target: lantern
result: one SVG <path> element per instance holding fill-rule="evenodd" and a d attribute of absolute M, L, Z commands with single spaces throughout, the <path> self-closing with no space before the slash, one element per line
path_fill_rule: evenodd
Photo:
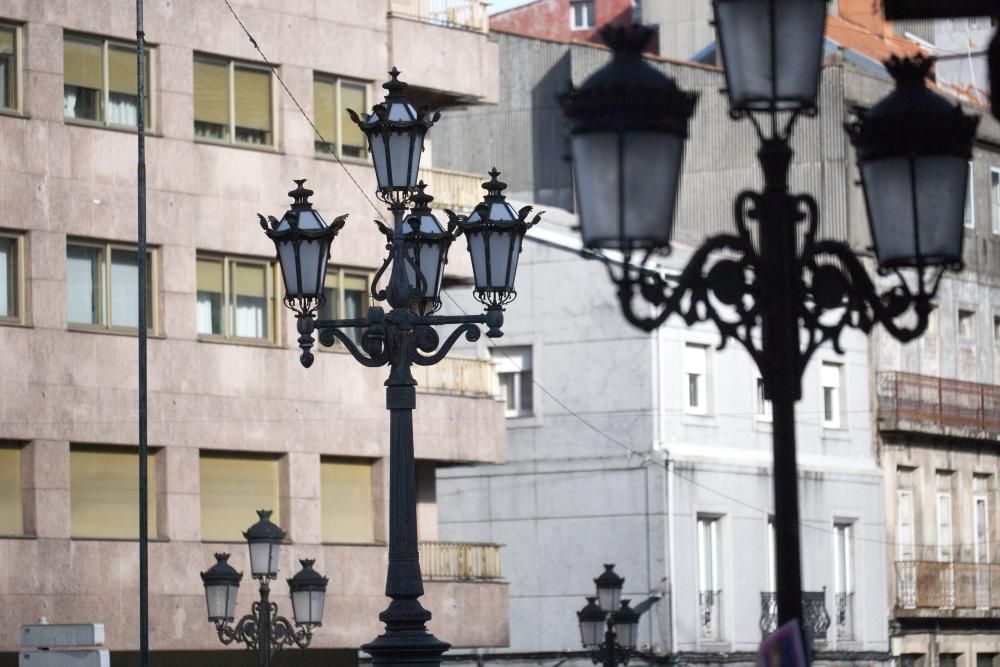
<path fill-rule="evenodd" d="M 302 568 L 295 576 L 287 580 L 291 596 L 294 620 L 297 625 L 311 626 L 318 626 L 322 625 L 325 597 L 328 579 L 317 572 L 313 568 L 314 560 L 305 559 L 300 561 Z"/>
<path fill-rule="evenodd" d="M 608 614 L 596 604 L 597 597 L 588 597 L 586 606 L 581 610 L 577 612 L 583 646 L 588 649 L 600 646 L 604 639 L 606 618 Z"/>
<path fill-rule="evenodd" d="M 611 613 L 618 608 L 622 589 L 625 580 L 614 572 L 614 564 L 604 564 L 605 571 L 598 577 L 594 580 L 597 588 L 598 597 L 601 609 Z"/>
<path fill-rule="evenodd" d="M 447 253 L 453 237 L 451 233 L 445 231 L 431 211 L 430 203 L 434 198 L 425 192 L 426 185 L 421 181 L 417 186 L 418 193 L 412 197 L 414 206 L 410 214 L 403 222 L 402 233 L 406 248 L 404 270 L 408 287 L 417 294 L 412 307 L 421 315 L 427 315 L 441 308 L 440 292 L 444 266 L 447 262 Z"/>
<path fill-rule="evenodd" d="M 218 552 L 215 556 L 217 562 L 205 572 L 200 575 L 203 581 L 207 605 L 207 610 L 209 621 L 216 622 L 232 621 L 234 617 L 238 590 L 243 574 L 238 572 L 227 562 L 231 554 Z"/>
<path fill-rule="evenodd" d="M 265 578 L 272 579 L 277 576 L 281 543 L 285 536 L 285 532 L 278 526 L 270 521 L 272 510 L 258 510 L 259 521 L 253 525 L 243 534 L 248 543 L 250 554 L 251 573 L 253 577 L 258 579 Z"/>

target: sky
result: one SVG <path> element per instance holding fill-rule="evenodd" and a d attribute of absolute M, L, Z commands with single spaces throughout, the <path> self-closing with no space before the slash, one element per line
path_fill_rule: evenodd
<path fill-rule="evenodd" d="M 534 0 L 488 0 L 490 4 L 488 10 L 490 14 L 492 14 L 512 8 L 521 5 L 527 4 Z"/>

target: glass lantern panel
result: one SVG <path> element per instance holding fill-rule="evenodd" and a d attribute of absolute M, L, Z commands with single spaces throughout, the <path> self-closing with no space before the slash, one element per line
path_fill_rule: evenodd
<path fill-rule="evenodd" d="M 625 193 L 624 201 L 625 239 L 638 247 L 661 247 L 669 244 L 674 216 L 684 151 L 684 140 L 677 136 L 665 133 L 641 132 L 623 135 L 623 150 Z"/>
<path fill-rule="evenodd" d="M 775 13 L 777 17 L 775 51 L 777 64 L 777 93 L 779 101 L 779 108 L 790 109 L 798 108 L 797 100 L 814 104 L 817 94 L 820 69 L 822 64 L 824 31 L 827 10 L 825 0 L 775 0 Z"/>
<path fill-rule="evenodd" d="M 604 628 L 605 625 L 603 621 L 581 621 L 580 626 L 583 646 L 588 647 L 594 647 L 600 645 L 603 640 Z"/>
<path fill-rule="evenodd" d="M 489 240 L 489 250 L 490 264 L 488 268 L 488 287 L 495 288 L 505 288 L 509 287 L 512 265 L 512 245 L 515 235 L 512 229 L 491 233 Z"/>
<path fill-rule="evenodd" d="M 636 645 L 638 623 L 630 623 L 624 622 L 620 624 L 616 624 L 615 629 L 617 635 L 618 643 L 623 647 L 627 649 L 633 649 Z"/>
<path fill-rule="evenodd" d="M 601 608 L 606 611 L 614 610 L 618 609 L 620 605 L 621 589 L 619 588 L 598 588 L 598 601 Z"/>
<path fill-rule="evenodd" d="M 304 590 L 291 592 L 291 597 L 294 621 L 298 625 L 308 624 L 311 618 L 310 607 L 310 591 Z"/>
<path fill-rule="evenodd" d="M 416 184 L 421 154 L 423 137 L 414 130 L 405 132 L 394 132 L 389 135 L 389 145 L 392 187 L 397 188 L 406 187 L 413 188 Z"/>
<path fill-rule="evenodd" d="M 573 168 L 575 179 L 582 238 L 584 246 L 620 249 L 619 180 L 621 171 L 619 163 L 618 135 L 614 133 L 586 133 L 572 137 Z"/>
<path fill-rule="evenodd" d="M 874 244 L 879 265 L 886 267 L 911 262 L 915 255 L 914 218 L 911 169 L 908 157 L 872 160 L 862 163 L 861 170 Z"/>
<path fill-rule="evenodd" d="M 304 240 L 300 243 L 299 252 L 301 275 L 301 283 L 296 282 L 297 290 L 288 289 L 288 296 L 301 296 L 307 298 L 317 298 L 321 291 L 327 263 L 326 243 L 318 240 Z M 281 262 L 284 266 L 284 257 Z"/>
<path fill-rule="evenodd" d="M 768 100 L 771 96 L 773 79 L 771 75 L 770 41 L 767 36 L 771 34 L 769 7 L 771 0 L 715 0 L 715 22 L 722 53 L 729 99 L 734 107 L 741 108 L 750 100 Z"/>
<path fill-rule="evenodd" d="M 310 623 L 314 625 L 322 625 L 325 603 L 325 591 L 309 591 L 310 601 Z"/>
<path fill-rule="evenodd" d="M 423 245 L 419 250 L 418 265 L 421 273 L 426 281 L 425 286 L 424 296 L 432 299 L 437 297 L 440 288 L 442 261 L 442 248 L 440 244 L 435 243 Z"/>
<path fill-rule="evenodd" d="M 375 169 L 378 185 L 381 190 L 390 187 L 386 166 L 388 162 L 388 158 L 386 154 L 386 144 L 384 136 L 380 133 L 370 136 L 370 149 Z"/>
<path fill-rule="evenodd" d="M 475 232 L 467 233 L 468 247 L 472 262 L 475 282 L 477 288 L 487 287 L 486 261 L 486 247 L 484 235 L 480 230 Z"/>
<path fill-rule="evenodd" d="M 280 551 L 280 544 L 274 544 L 267 542 L 256 542 L 249 544 L 251 567 L 252 574 L 255 576 L 275 576 L 278 570 L 278 558 Z"/>
<path fill-rule="evenodd" d="M 296 296 L 301 292 L 299 277 L 295 259 L 294 245 L 289 238 L 277 243 L 277 247 L 278 257 L 286 290 L 287 296 Z"/>
<path fill-rule="evenodd" d="M 205 591 L 207 606 L 207 612 L 209 620 L 212 620 L 232 617 L 229 613 L 228 590 L 229 586 L 225 584 L 213 584 L 205 586 Z"/>
<path fill-rule="evenodd" d="M 917 222 L 920 242 L 920 250 L 926 262 L 931 264 L 956 262 L 961 260 L 964 234 L 963 220 L 969 173 L 968 164 L 964 158 L 953 156 L 929 156 L 916 159 Z"/>

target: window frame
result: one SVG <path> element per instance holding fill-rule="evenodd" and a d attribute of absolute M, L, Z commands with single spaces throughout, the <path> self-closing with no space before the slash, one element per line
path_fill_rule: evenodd
<path fill-rule="evenodd" d="M 371 98 L 371 82 L 319 71 L 313 71 L 313 88 L 314 92 L 313 107 L 314 116 L 316 107 L 315 94 L 315 86 L 317 82 L 333 84 L 335 88 L 334 113 L 334 122 L 336 137 L 334 142 L 320 142 L 318 132 L 314 137 L 314 155 L 321 159 L 336 159 L 354 161 L 365 164 L 370 163 L 370 153 L 366 139 L 362 149 L 361 157 L 351 156 L 345 156 L 343 152 L 343 114 L 338 112 L 342 107 L 341 84 L 345 82 L 351 84 L 355 84 L 364 88 L 364 110 L 367 111 Z M 325 143 L 332 146 L 334 153 L 326 153 L 319 151 L 316 146 L 317 143 Z"/>
<path fill-rule="evenodd" d="M 976 221 L 974 195 L 974 160 L 968 161 L 968 181 L 965 208 L 963 210 L 963 227 L 966 229 L 976 229 Z"/>
<path fill-rule="evenodd" d="M 6 20 L 0 20 L 0 27 L 12 29 L 14 33 L 14 73 L 15 81 L 14 90 L 15 102 L 13 106 L 9 107 L 0 106 L 0 114 L 4 115 L 19 116 L 24 116 L 23 105 L 24 77 L 23 58 L 24 54 L 23 39 L 23 24 Z"/>
<path fill-rule="evenodd" d="M 591 30 L 596 27 L 596 2 L 593 0 L 571 0 L 570 5 L 570 31 L 576 31 Z M 583 7 L 588 8 L 585 10 L 588 22 L 582 23 L 577 22 L 576 7 Z"/>
<path fill-rule="evenodd" d="M 709 382 L 708 378 L 710 370 L 709 345 L 693 342 L 684 342 L 682 349 L 682 390 L 684 413 L 701 416 L 708 415 L 710 411 L 709 400 Z M 694 372 L 690 363 L 689 354 L 693 354 L 693 350 L 698 350 L 701 356 L 701 372 Z M 699 404 L 692 404 L 692 375 L 694 379 L 694 383 L 698 396 L 701 400 Z"/>
<path fill-rule="evenodd" d="M 227 68 L 228 120 L 228 140 L 222 140 L 204 136 L 200 136 L 196 133 L 194 124 L 198 122 L 196 118 L 192 118 L 193 142 L 274 152 L 278 152 L 279 141 L 278 122 L 278 106 L 275 70 L 270 67 L 249 61 L 201 52 L 195 51 L 192 58 L 192 74 L 194 69 L 194 63 L 199 60 L 218 65 L 224 64 Z M 236 67 L 264 72 L 268 75 L 268 85 L 270 97 L 270 110 L 272 142 L 260 144 L 236 141 L 236 118 L 235 73 Z M 195 92 L 192 88 L 192 105 L 194 101 Z"/>
<path fill-rule="evenodd" d="M 337 279 L 338 310 L 334 319 L 347 319 L 345 312 L 345 279 L 349 277 L 356 278 L 363 278 L 366 288 L 363 292 L 365 300 L 361 317 L 365 316 L 367 309 L 372 306 L 371 287 L 376 272 L 367 269 L 347 267 L 333 264 L 328 264 L 324 282 L 323 289 L 326 290 L 326 280 L 335 275 Z M 345 331 L 345 335 L 360 346 L 360 340 L 364 329 L 356 328 Z M 319 346 L 320 350 L 326 352 L 336 352 L 347 353 L 346 348 L 342 345 L 334 345 L 330 347 Z M 322 307 L 318 312 L 322 313 Z"/>
<path fill-rule="evenodd" d="M 283 470 L 282 458 L 286 455 L 278 453 L 256 451 L 199 449 L 197 474 L 200 488 L 205 487 L 203 463 L 205 459 L 212 459 L 217 461 L 234 460 L 245 462 L 252 461 L 274 465 L 272 497 L 268 507 L 254 507 L 253 510 L 262 509 L 272 510 L 276 523 L 284 523 L 283 519 L 286 503 L 282 503 L 282 489 L 286 474 Z M 202 543 L 231 542 L 237 541 L 234 536 L 227 537 L 214 535 L 206 537 L 206 523 L 205 519 L 206 495 L 200 491 L 198 501 L 198 509 L 200 526 L 199 539 Z M 247 523 L 233 528 L 237 533 L 243 530 L 243 526 L 253 523 L 252 512 L 248 512 Z M 209 524 L 209 528 L 215 527 Z"/>
<path fill-rule="evenodd" d="M 69 321 L 67 288 L 67 326 L 69 330 L 110 333 L 130 335 L 138 335 L 138 327 L 134 328 L 113 325 L 113 309 L 111 301 L 111 254 L 113 250 L 122 250 L 135 252 L 138 256 L 138 246 L 115 241 L 104 241 L 75 237 L 67 237 L 66 242 L 67 256 L 70 245 L 100 249 L 107 268 L 102 285 L 102 307 L 105 323 L 101 324 L 73 322 Z M 150 321 L 147 327 L 147 335 L 158 335 L 160 322 L 158 308 L 159 301 L 158 258 L 159 247 L 149 245 L 146 250 L 149 256 L 148 285 L 149 293 L 147 307 L 147 315 Z"/>
<path fill-rule="evenodd" d="M 534 394 L 534 345 L 512 345 L 510 346 L 496 346 L 490 349 L 490 357 L 495 366 L 497 375 L 497 394 L 496 398 L 504 403 L 505 418 L 509 419 L 528 418 L 536 416 Z M 507 401 L 507 394 L 504 390 L 504 385 L 499 378 L 503 375 L 509 375 L 511 379 L 511 390 L 514 400 L 513 408 L 509 407 Z M 530 404 L 526 409 L 522 400 L 526 372 L 531 374 L 531 383 L 529 387 Z M 520 355 L 521 364 L 510 358 L 515 354 Z M 528 367 L 524 365 L 524 359 L 528 359 Z"/>
<path fill-rule="evenodd" d="M 993 234 L 1000 235 L 1000 167 L 994 166 L 990 166 L 990 173 L 991 203 L 991 230 Z"/>
<path fill-rule="evenodd" d="M 321 543 L 325 545 L 352 545 L 381 544 L 377 536 L 376 501 L 378 492 L 376 467 L 378 463 L 377 459 L 358 457 L 332 456 L 323 455 L 320 459 L 320 492 L 319 496 L 320 506 L 320 523 Z M 370 522 L 371 538 L 364 540 L 335 540 L 327 539 L 331 536 L 326 532 L 326 503 L 323 496 L 325 485 L 323 481 L 323 465 L 345 465 L 366 465 L 369 473 L 368 481 L 369 485 L 368 489 L 370 505 L 368 518 Z"/>
<path fill-rule="evenodd" d="M 856 522 L 852 520 L 841 520 L 834 520 L 834 594 L 850 594 L 855 592 L 855 581 L 854 566 L 855 562 L 854 545 L 854 526 Z"/>
<path fill-rule="evenodd" d="M 756 421 L 764 423 L 773 423 L 773 402 L 764 397 L 764 382 L 762 376 L 758 375 L 755 378 L 755 417 Z"/>
<path fill-rule="evenodd" d="M 972 515 L 973 551 L 973 562 L 978 563 L 991 563 L 990 548 L 990 531 L 991 517 L 989 498 L 992 476 L 988 474 L 973 473 Z M 984 535 L 984 544 L 980 545 L 979 535 L 981 522 Z M 981 503 L 983 510 L 983 522 L 980 521 L 979 507 Z M 984 560 L 980 560 L 980 551 L 981 545 L 984 552 Z M 981 480 L 982 484 L 976 484 Z"/>
<path fill-rule="evenodd" d="M 15 243 L 14 255 L 16 264 L 14 274 L 16 284 L 14 293 L 17 300 L 16 307 L 16 314 L 11 316 L 0 315 L 0 324 L 7 325 L 24 325 L 26 321 L 26 301 L 27 293 L 25 275 L 25 245 L 27 232 L 0 229 L 0 238 L 12 238 Z"/>
<path fill-rule="evenodd" d="M 270 259 L 228 254 L 196 251 L 196 282 L 197 280 L 197 261 L 216 261 L 222 263 L 222 334 L 204 333 L 197 330 L 197 314 L 195 325 L 197 339 L 201 341 L 270 346 L 279 346 L 283 343 L 280 328 L 281 318 L 279 304 L 279 295 L 283 293 L 278 282 L 281 278 L 276 259 Z M 229 332 L 233 330 L 230 315 L 232 290 L 231 279 L 231 269 L 233 261 L 238 264 L 258 265 L 265 267 L 265 286 L 266 318 L 269 334 L 267 338 L 237 336 Z M 196 284 L 195 295 L 195 309 L 198 307 L 197 295 L 198 291 Z"/>
<path fill-rule="evenodd" d="M 135 456 L 138 464 L 139 448 L 131 445 L 97 444 L 79 442 L 71 442 L 69 446 L 69 457 L 70 479 L 69 487 L 70 531 L 70 540 L 126 541 L 131 542 L 139 541 L 138 526 L 134 537 L 129 536 L 125 537 L 112 535 L 78 534 L 74 529 L 72 519 L 73 507 L 72 460 L 74 452 L 125 454 L 131 456 Z M 161 512 L 157 502 L 158 490 L 156 480 L 156 471 L 159 464 L 158 455 L 162 448 L 149 448 L 147 455 L 147 523 L 150 540 L 159 538 L 158 522 Z M 138 517 L 138 506 L 136 512 Z"/>
<path fill-rule="evenodd" d="M 958 307 L 956 310 L 955 331 L 957 340 L 963 342 L 976 342 L 977 337 L 978 319 L 978 314 L 975 308 L 971 306 L 963 306 Z M 970 320 L 972 329 L 971 335 L 965 336 L 963 330 L 963 323 Z"/>
<path fill-rule="evenodd" d="M 108 119 L 110 104 L 110 82 L 109 49 L 111 45 L 127 47 L 134 52 L 137 44 L 132 41 L 100 35 L 63 29 L 63 53 L 65 58 L 65 40 L 75 38 L 81 41 L 99 41 L 101 45 L 101 101 L 104 119 L 100 120 L 67 117 L 64 112 L 63 120 L 66 124 L 136 132 L 137 128 L 133 125 L 113 123 Z M 154 55 L 157 46 L 146 43 L 146 83 L 144 91 L 148 100 L 148 113 L 144 110 L 145 132 L 155 133 L 157 125 L 157 115 L 155 109 L 154 98 L 157 80 Z M 63 65 L 63 95 L 65 95 L 65 59 Z"/>
<path fill-rule="evenodd" d="M 843 411 L 843 404 L 844 368 L 843 364 L 829 361 L 823 361 L 820 368 L 821 382 L 822 426 L 826 429 L 840 429 L 844 428 Z M 837 385 L 831 385 L 827 384 L 826 372 L 828 368 L 837 372 Z M 826 397 L 827 389 L 832 389 L 832 395 L 830 416 L 827 415 Z"/>
<path fill-rule="evenodd" d="M 17 504 L 15 513 L 16 523 L 16 531 L 8 533 L 0 532 L 0 538 L 15 537 L 22 537 L 26 535 L 24 514 L 25 498 L 24 453 L 25 448 L 24 443 L 10 440 L 0 440 L 0 451 L 11 451 L 16 452 L 17 464 L 13 471 L 16 482 L 16 491 L 15 495 Z"/>

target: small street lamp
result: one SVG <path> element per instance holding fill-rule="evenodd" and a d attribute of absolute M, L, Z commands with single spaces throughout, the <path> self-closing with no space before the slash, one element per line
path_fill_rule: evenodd
<path fill-rule="evenodd" d="M 651 332 L 676 313 L 688 324 L 711 322 L 719 331 L 722 346 L 734 339 L 748 351 L 762 374 L 765 397 L 773 404 L 773 467 L 777 572 L 778 625 L 803 617 L 794 404 L 801 398 L 801 377 L 814 352 L 827 342 L 839 351 L 841 334 L 849 327 L 867 333 L 878 323 L 899 341 L 911 341 L 923 334 L 944 269 L 961 267 L 964 201 L 976 121 L 923 84 L 931 63 L 921 58 L 886 62 L 898 89 L 846 127 L 857 154 L 880 275 L 894 276 L 894 285 L 880 292 L 851 248 L 843 241 L 818 238 L 819 206 L 810 194 L 790 194 L 787 181 L 792 160 L 791 136 L 799 115 L 815 115 L 822 56 L 826 0 L 713 0 L 716 31 L 723 60 L 732 119 L 750 119 L 760 142 L 758 157 L 765 182 L 762 191 L 741 191 L 734 204 L 736 232 L 711 236 L 698 247 L 676 281 L 646 267 L 654 253 L 667 253 L 684 150 L 664 139 L 639 160 L 628 153 L 651 137 L 647 112 L 661 102 L 662 131 L 683 143 L 695 99 L 641 61 L 640 49 L 649 37 L 646 27 L 606 27 L 601 33 L 614 52 L 611 62 L 562 98 L 570 130 L 583 243 L 592 258 L 609 249 L 623 253 L 622 269 L 609 268 L 625 318 L 638 328 Z M 642 192 L 657 192 L 656 227 L 650 232 Z"/>
<path fill-rule="evenodd" d="M 393 67 L 384 102 L 375 105 L 369 115 L 347 111 L 367 137 L 378 186 L 376 193 L 393 215 L 392 227 L 375 221 L 388 243 L 389 253 L 372 280 L 369 291 L 374 301 L 388 303 L 388 311 L 380 306 L 370 307 L 365 317 L 341 320 L 315 320 L 325 298 L 322 281 L 304 281 L 297 276 L 323 276 L 329 256 L 329 245 L 347 216 L 340 216 L 328 227 L 307 201 L 313 193 L 297 180 L 291 209 L 281 218 L 259 216 L 260 223 L 275 245 L 286 287 L 285 304 L 296 313 L 301 362 L 307 369 L 314 361 L 312 349 L 316 332 L 321 345 L 332 346 L 339 340 L 357 361 L 367 367 L 390 366 L 385 401 L 390 414 L 389 555 L 385 591 L 391 602 L 379 617 L 386 627 L 385 633 L 363 647 L 377 665 L 409 663 L 427 667 L 440 664 L 442 655 L 450 646 L 427 632 L 426 623 L 432 616 L 419 602 L 423 588 L 418 558 L 412 413 L 417 402 L 411 366 L 431 366 L 441 361 L 461 336 L 471 342 L 479 339 L 484 324 L 488 338 L 502 337 L 503 307 L 516 297 L 514 283 L 522 240 L 528 229 L 539 221 L 540 213 L 529 220 L 530 206 L 515 212 L 502 193 L 506 187 L 495 168 L 489 174 L 484 200 L 466 217 L 446 210 L 448 225 L 443 227 L 431 210 L 431 198 L 418 174 L 425 135 L 440 115 L 410 105 L 397 69 Z M 472 262 L 476 297 L 486 308 L 480 315 L 442 316 L 433 314 L 439 309 L 442 276 L 451 242 L 464 233 Z M 301 238 L 317 244 L 306 252 L 285 249 L 295 219 L 302 231 L 310 220 L 309 235 L 299 231 Z M 442 342 L 435 327 L 458 325 Z M 362 329 L 360 346 L 345 331 L 352 329 Z M 388 279 L 383 289 L 378 286 L 388 270 Z"/>
<path fill-rule="evenodd" d="M 326 589 L 328 580 L 313 569 L 314 560 L 301 560 L 302 570 L 287 580 L 292 602 L 294 624 L 277 614 L 277 605 L 269 600 L 270 589 L 269 581 L 277 577 L 280 546 L 286 532 L 270 521 L 271 510 L 258 510 L 259 521 L 244 532 L 249 548 L 252 577 L 260 582 L 259 600 L 253 603 L 251 613 L 242 617 L 234 626 L 230 625 L 234 619 L 237 595 L 242 575 L 228 563 L 229 553 L 214 554 L 217 562 L 201 575 L 205 589 L 208 620 L 215 624 L 220 641 L 224 644 L 243 643 L 249 650 L 257 652 L 259 667 L 269 667 L 272 655 L 284 646 L 296 645 L 304 650 L 311 641 L 313 629 L 322 625 Z"/>
<path fill-rule="evenodd" d="M 630 607 L 630 600 L 619 600 L 624 579 L 614 573 L 614 564 L 605 564 L 605 572 L 595 579 L 598 595 L 594 597 L 587 597 L 587 605 L 577 613 L 583 646 L 590 651 L 592 662 L 609 667 L 627 664 L 630 658 L 639 654 L 636 650 L 638 625 L 640 618 L 640 613 Z"/>

